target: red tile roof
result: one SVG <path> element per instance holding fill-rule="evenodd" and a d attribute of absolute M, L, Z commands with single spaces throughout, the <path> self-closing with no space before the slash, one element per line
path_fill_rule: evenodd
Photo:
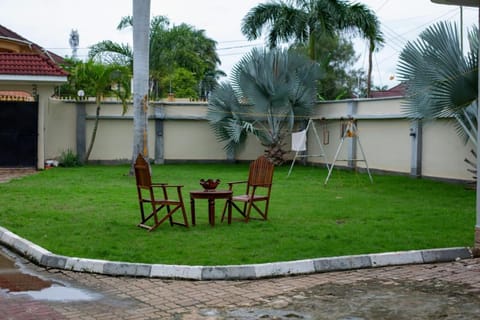
<path fill-rule="evenodd" d="M 1 25 L 0 26 L 0 37 L 2 37 L 14 39 L 26 42 L 31 42 L 26 39 L 22 37 L 16 33 L 9 29 Z"/>
<path fill-rule="evenodd" d="M 62 69 L 50 59 L 38 53 L 0 53 L 0 74 L 19 75 L 51 76 L 67 76 L 68 74 L 66 71 Z"/>
<path fill-rule="evenodd" d="M 383 91 L 372 91 L 370 95 L 370 98 L 380 98 L 405 96 L 406 91 L 406 87 L 405 84 L 401 83 L 387 90 Z"/>
<path fill-rule="evenodd" d="M 69 74 L 58 65 L 65 61 L 63 58 L 47 50 L 19 35 L 13 31 L 1 25 L 0 26 L 0 43 L 2 38 L 11 41 L 16 41 L 23 44 L 24 48 L 28 48 L 27 51 L 19 52 L 0 52 L 0 74 L 19 75 L 52 76 L 66 76 Z"/>

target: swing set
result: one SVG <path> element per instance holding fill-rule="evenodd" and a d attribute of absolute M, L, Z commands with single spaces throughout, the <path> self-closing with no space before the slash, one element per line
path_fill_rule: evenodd
<path fill-rule="evenodd" d="M 324 183 L 326 185 L 330 178 L 335 164 L 340 161 L 357 162 L 364 162 L 371 183 L 373 183 L 373 179 L 371 175 L 363 147 L 361 143 L 356 124 L 356 120 L 350 117 L 347 121 L 342 123 L 341 135 L 341 139 L 332 162 L 330 165 L 323 145 L 329 144 L 329 132 L 326 127 L 326 122 L 324 122 L 323 129 L 323 143 L 321 141 L 314 123 L 312 119 L 309 119 L 308 123 L 305 129 L 298 132 L 292 132 L 292 142 L 291 140 L 292 149 L 295 153 L 293 160 L 288 173 L 289 177 L 292 170 L 297 159 L 297 158 L 316 157 L 324 157 L 328 173 L 328 174 Z M 359 148 L 361 152 L 362 158 L 353 158 L 350 156 L 346 159 L 339 159 L 339 154 L 346 139 L 354 139 L 354 143 L 358 144 Z M 306 144 L 308 129 L 311 129 L 318 145 L 320 149 L 320 154 L 308 154 Z"/>

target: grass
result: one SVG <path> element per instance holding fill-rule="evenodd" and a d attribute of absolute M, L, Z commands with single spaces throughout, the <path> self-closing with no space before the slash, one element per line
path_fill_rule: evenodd
<path fill-rule="evenodd" d="M 134 178 L 127 175 L 129 166 L 85 166 L 87 167 L 56 168 L 0 185 L 0 225 L 25 238 L 57 254 L 78 257 L 135 262 L 196 265 L 221 265 L 259 263 L 345 255 L 473 245 L 475 218 L 475 192 L 461 185 L 399 176 L 375 175 L 371 185 L 367 175 L 339 170 L 334 171 L 327 186 L 323 184 L 327 173 L 324 168 L 296 166 L 287 179 L 288 166 L 276 168 L 268 221 L 219 223 L 222 201 L 217 202 L 217 223 L 213 229 L 208 223 L 206 200 L 196 200 L 197 226 L 189 228 L 164 224 L 151 233 L 136 226 L 140 219 Z M 183 194 L 190 223 L 190 207 L 188 191 L 201 189 L 198 181 L 202 178 L 221 178 L 220 188 L 225 188 L 227 181 L 246 179 L 248 164 L 177 164 L 152 166 L 154 181 L 184 185 Z"/>

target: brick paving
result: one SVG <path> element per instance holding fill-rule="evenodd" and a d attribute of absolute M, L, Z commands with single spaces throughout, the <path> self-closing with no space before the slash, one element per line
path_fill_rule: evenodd
<path fill-rule="evenodd" d="M 434 297 L 433 303 L 443 304 L 437 300 L 463 298 L 451 305 L 463 304 L 480 310 L 480 258 L 446 263 L 398 266 L 296 276 L 246 281 L 193 281 L 146 278 L 116 277 L 42 268 L 25 261 L 22 262 L 30 272 L 58 283 L 99 294 L 101 298 L 91 301 L 78 301 L 68 302 L 35 300 L 25 296 L 0 293 L 0 314 L 2 319 L 92 319 L 99 320 L 128 319 L 134 320 L 147 319 L 287 319 L 294 317 L 308 319 L 383 319 L 379 315 L 366 318 L 340 318 L 335 315 L 335 308 L 340 309 L 346 307 L 333 306 L 336 300 L 346 298 L 336 291 L 339 288 L 347 288 L 346 299 L 357 291 L 372 292 L 383 286 L 389 294 L 398 289 L 413 290 L 418 287 L 422 293 L 421 297 Z M 291 310 L 285 316 L 251 315 L 236 315 L 232 311 L 247 310 Z M 452 311 L 452 306 L 447 306 L 445 319 L 470 319 L 466 312 L 464 317 L 457 317 L 462 311 Z M 304 311 L 313 305 L 317 305 L 316 316 L 311 317 L 312 310 Z M 396 305 L 402 297 L 403 293 L 389 302 Z M 330 315 L 317 316 L 322 309 L 329 310 Z M 445 294 L 438 299 L 437 295 L 442 289 Z M 426 311 L 429 319 L 435 319 Z M 396 306 L 384 306 L 391 309 Z M 296 311 L 300 312 L 296 315 L 291 315 Z M 317 290 L 325 290 L 321 294 Z M 455 316 L 449 317 L 449 312 Z"/>

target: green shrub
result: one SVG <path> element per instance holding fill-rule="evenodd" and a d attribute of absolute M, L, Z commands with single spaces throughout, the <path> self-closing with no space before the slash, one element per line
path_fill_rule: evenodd
<path fill-rule="evenodd" d="M 75 154 L 71 149 L 67 149 L 67 150 L 62 152 L 60 157 L 59 160 L 59 165 L 63 167 L 75 167 L 83 165 L 78 155 Z"/>

